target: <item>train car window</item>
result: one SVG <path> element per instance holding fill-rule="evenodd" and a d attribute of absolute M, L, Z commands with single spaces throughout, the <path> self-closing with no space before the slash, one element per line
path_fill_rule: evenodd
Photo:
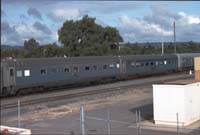
<path fill-rule="evenodd" d="M 69 72 L 69 68 L 64 68 L 64 72 Z"/>
<path fill-rule="evenodd" d="M 78 67 L 74 67 L 73 70 L 74 72 L 78 72 Z"/>
<path fill-rule="evenodd" d="M 107 69 L 107 65 L 103 65 L 103 69 Z"/>
<path fill-rule="evenodd" d="M 185 58 L 183 58 L 183 62 L 187 62 L 187 59 Z"/>
<path fill-rule="evenodd" d="M 120 65 L 118 64 L 115 65 L 117 66 L 115 67 L 120 68 Z"/>
<path fill-rule="evenodd" d="M 131 66 L 135 67 L 136 63 L 135 62 L 131 62 Z"/>
<path fill-rule="evenodd" d="M 110 64 L 109 67 L 110 69 L 111 67 L 111 69 L 115 67 L 114 64 Z"/>
<path fill-rule="evenodd" d="M 158 66 L 159 64 L 158 60 L 157 62 L 156 60 L 155 65 Z"/>
<path fill-rule="evenodd" d="M 136 67 L 140 67 L 141 65 L 141 63 L 139 62 L 137 62 L 135 63 Z"/>
<path fill-rule="evenodd" d="M 141 67 L 142 67 L 146 64 L 143 63 L 141 63 Z"/>
<path fill-rule="evenodd" d="M 145 65 L 148 66 L 149 64 L 150 63 L 146 62 Z"/>
<path fill-rule="evenodd" d="M 30 70 L 24 70 L 24 75 L 25 77 L 30 76 Z"/>
<path fill-rule="evenodd" d="M 86 71 L 90 70 L 90 68 L 91 67 L 87 66 L 85 68 Z"/>
<path fill-rule="evenodd" d="M 23 72 L 20 70 L 19 69 L 16 73 L 17 77 L 22 77 L 23 76 Z"/>
<path fill-rule="evenodd" d="M 14 69 L 10 69 L 10 76 L 14 76 Z"/>
<path fill-rule="evenodd" d="M 164 64 L 163 61 L 160 61 L 160 65 L 163 65 Z"/>
<path fill-rule="evenodd" d="M 154 64 L 154 62 L 151 62 L 150 65 L 153 66 Z"/>
<path fill-rule="evenodd" d="M 40 71 L 41 75 L 46 75 L 47 73 L 46 69 L 41 69 Z"/>
<path fill-rule="evenodd" d="M 167 64 L 167 60 L 165 60 L 164 62 L 165 66 Z"/>
<path fill-rule="evenodd" d="M 97 66 L 93 66 L 93 70 L 97 70 Z"/>

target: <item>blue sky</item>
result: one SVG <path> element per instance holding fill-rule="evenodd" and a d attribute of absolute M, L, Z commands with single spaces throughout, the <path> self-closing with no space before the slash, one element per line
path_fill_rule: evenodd
<path fill-rule="evenodd" d="M 1 19 L 1 44 L 16 45 L 23 45 L 23 41 L 33 37 L 42 44 L 57 42 L 58 44 L 58 38 L 57 31 L 62 25 L 65 20 L 78 20 L 87 14 L 92 17 L 96 17 L 96 22 L 104 27 L 107 26 L 116 27 L 119 31 L 125 42 L 157 42 L 162 40 L 167 41 L 173 41 L 173 21 L 176 21 L 177 37 L 177 41 L 200 41 L 200 2 L 190 1 L 192 2 L 186 1 L 181 2 L 173 1 L 124 1 L 86 1 L 42 0 L 2 0 Z"/>

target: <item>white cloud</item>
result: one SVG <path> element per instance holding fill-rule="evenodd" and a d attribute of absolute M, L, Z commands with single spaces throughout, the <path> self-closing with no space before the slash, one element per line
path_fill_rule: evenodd
<path fill-rule="evenodd" d="M 199 24 L 200 22 L 200 18 L 192 15 L 187 14 L 183 12 L 182 12 L 177 13 L 181 16 L 181 22 L 182 20 L 184 24 L 185 21 L 187 24 Z"/>
<path fill-rule="evenodd" d="M 39 30 L 38 30 L 31 24 L 19 23 L 21 24 L 16 24 L 15 27 L 16 30 L 23 40 L 25 40 L 31 37 L 36 38 L 36 39 L 44 36 L 44 33 Z"/>
<path fill-rule="evenodd" d="M 2 26 L 4 27 L 4 31 L 3 29 L 1 37 L 1 42 L 2 44 L 17 45 L 23 45 L 24 40 L 29 40 L 27 39 L 33 38 L 37 40 L 40 44 L 43 44 L 55 42 L 57 41 L 56 37 L 57 31 L 55 31 L 55 34 L 44 33 L 41 29 L 37 29 L 34 25 L 35 24 L 20 23 L 14 24 L 4 23 L 3 21 Z"/>
<path fill-rule="evenodd" d="M 164 41 L 173 41 L 173 23 L 175 20 L 176 24 L 176 33 L 177 41 L 189 41 L 193 40 L 196 41 L 200 41 L 199 36 L 200 38 L 200 17 L 190 14 L 188 14 L 184 12 L 178 12 L 172 11 L 168 9 L 160 7 L 152 7 L 150 12 L 146 13 L 143 17 L 140 18 L 132 17 L 125 15 L 119 17 L 120 26 L 118 28 L 121 34 L 125 41 L 133 42 L 160 41 L 164 38 Z"/>
<path fill-rule="evenodd" d="M 70 9 L 55 9 L 51 11 L 48 15 L 53 21 L 62 21 L 71 19 L 75 20 L 73 19 L 79 19 L 82 15 L 82 11 L 80 9 L 76 8 L 70 8 L 72 9 L 68 8 Z"/>
<path fill-rule="evenodd" d="M 152 32 L 166 36 L 169 36 L 173 34 L 172 31 L 164 30 L 166 29 L 161 28 L 161 26 L 156 24 L 145 22 L 147 21 L 140 20 L 135 18 L 131 18 L 127 16 L 120 16 L 119 19 L 122 23 L 122 24 L 131 28 L 136 29 L 142 32 L 143 33 L 150 33 L 148 32 L 152 33 Z"/>
<path fill-rule="evenodd" d="M 5 35 L 1 35 L 1 44 L 6 44 L 7 43 L 7 39 Z"/>

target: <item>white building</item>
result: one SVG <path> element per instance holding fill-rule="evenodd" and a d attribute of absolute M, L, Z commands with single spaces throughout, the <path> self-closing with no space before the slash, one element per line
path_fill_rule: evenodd
<path fill-rule="evenodd" d="M 177 115 L 178 113 L 178 118 L 179 126 L 186 126 L 200 119 L 200 82 L 194 82 L 189 84 L 187 83 L 177 84 L 177 81 L 176 84 L 157 84 L 153 85 L 153 98 L 154 114 L 154 118 L 155 124 L 173 125 L 177 125 Z"/>

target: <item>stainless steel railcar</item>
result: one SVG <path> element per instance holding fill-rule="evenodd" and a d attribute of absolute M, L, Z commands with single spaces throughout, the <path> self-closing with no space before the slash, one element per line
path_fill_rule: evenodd
<path fill-rule="evenodd" d="M 114 79 L 125 78 L 132 76 L 151 74 L 158 73 L 162 73 L 176 71 L 182 67 L 187 68 L 191 68 L 193 65 L 193 63 L 184 63 L 186 58 L 192 60 L 194 56 L 200 56 L 199 52 L 198 54 L 164 55 L 147 55 L 125 56 L 120 57 L 116 56 L 106 56 L 84 57 L 52 58 L 36 58 L 14 59 L 6 59 L 2 60 L 1 65 L 1 95 L 12 95 L 22 91 L 36 90 L 41 89 L 48 87 L 58 86 L 63 85 L 76 84 L 101 80 L 108 79 Z"/>
<path fill-rule="evenodd" d="M 181 70 L 189 69 L 193 69 L 194 63 L 194 57 L 196 56 L 200 56 L 200 53 L 187 53 L 185 54 L 176 54 L 176 55 L 178 59 L 178 69 Z"/>

